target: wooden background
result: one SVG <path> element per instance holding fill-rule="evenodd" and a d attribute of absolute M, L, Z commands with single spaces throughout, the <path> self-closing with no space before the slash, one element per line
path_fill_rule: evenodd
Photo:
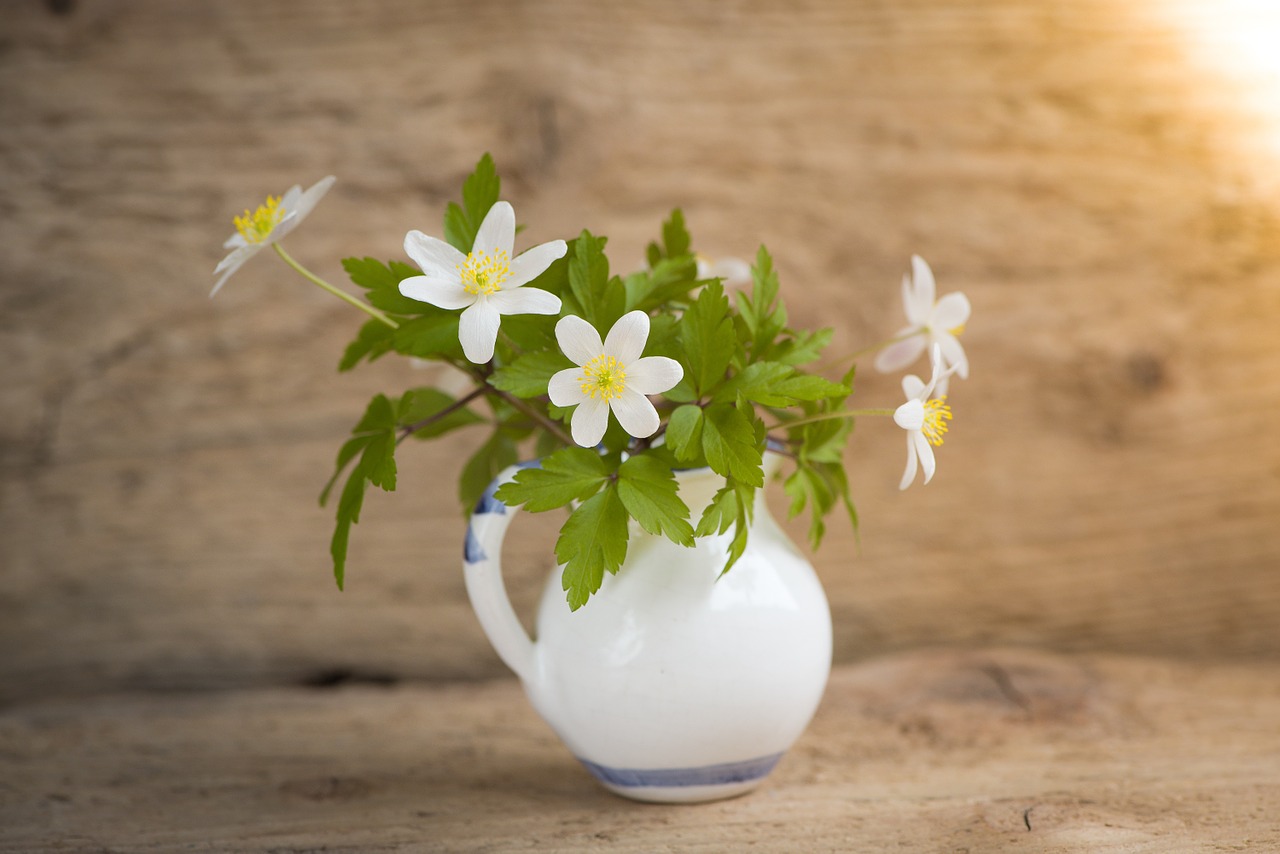
<path fill-rule="evenodd" d="M 338 446 L 370 395 L 423 382 L 429 372 L 389 360 L 338 377 L 333 366 L 361 317 L 264 254 L 207 299 L 231 217 L 267 194 L 332 173 L 340 182 L 289 244 L 293 254 L 336 281 L 346 254 L 399 258 L 406 229 L 438 232 L 442 210 L 481 151 L 492 150 L 531 244 L 589 228 L 610 236 L 614 268 L 630 269 L 670 208 L 682 205 L 703 253 L 749 256 L 761 241 L 774 251 L 795 320 L 836 327 L 836 351 L 871 344 L 901 324 L 898 282 L 913 251 L 930 259 L 944 291 L 963 289 L 975 307 L 965 338 L 974 372 L 951 392 L 956 418 L 933 483 L 898 494 L 903 436 L 888 421 L 863 421 L 848 456 L 863 520 L 862 552 L 839 523 L 815 560 L 832 599 L 840 663 L 923 646 L 999 644 L 1214 659 L 1280 657 L 1280 149 L 1270 136 L 1280 116 L 1253 109 L 1257 86 L 1203 62 L 1192 32 L 1165 13 L 1178 1 L 686 3 L 496 2 L 62 2 L 6 4 L 0 29 L 0 516 L 2 547 L 0 695 L 5 701 L 129 688 L 178 689 L 352 679 L 478 679 L 504 673 L 468 610 L 458 562 L 463 525 L 451 495 L 471 434 L 405 449 L 400 493 L 373 497 L 354 535 L 347 593 L 333 589 L 327 551 L 332 516 L 314 502 Z M 510 558 L 510 584 L 527 614 L 550 567 L 551 520 L 524 519 Z M 897 405 L 897 381 L 865 371 L 859 392 L 863 405 Z"/>
<path fill-rule="evenodd" d="M 0 850 L 51 850 L 669 850 L 969 850 L 1166 852 L 1280 847 L 1280 670 L 1280 76 L 1246 64 L 1258 44 L 1273 57 L 1280 16 L 1249 0 L 811 0 L 807 2 L 451 2 L 11 0 L 0 5 L 0 743 Z M 361 317 L 264 255 L 207 299 L 232 216 L 291 185 L 338 175 L 336 188 L 288 243 L 293 254 L 336 281 L 346 254 L 398 258 L 408 228 L 438 233 L 442 209 L 482 151 L 493 152 L 531 244 L 589 229 L 608 235 L 615 269 L 630 269 L 670 208 L 682 205 L 704 254 L 750 256 L 761 241 L 773 250 L 795 320 L 835 326 L 837 351 L 869 345 L 901 325 L 898 281 L 914 251 L 975 305 L 966 335 L 973 377 L 952 387 L 956 418 L 933 483 L 899 494 L 903 435 L 888 421 L 863 421 L 848 455 L 863 521 L 862 550 L 838 523 L 815 560 L 834 607 L 838 666 L 817 721 L 761 794 L 709 808 L 641 809 L 597 791 L 529 708 L 483 638 L 464 597 L 454 481 L 474 435 L 404 449 L 400 493 L 372 496 L 354 536 L 346 593 L 333 589 L 327 550 L 332 516 L 314 503 L 335 452 L 369 396 L 429 381 L 430 372 L 388 360 L 339 377 L 333 367 Z M 551 566 L 553 519 L 522 519 L 508 555 L 509 584 L 527 615 Z M 896 405 L 897 377 L 861 376 L 863 405 Z"/>

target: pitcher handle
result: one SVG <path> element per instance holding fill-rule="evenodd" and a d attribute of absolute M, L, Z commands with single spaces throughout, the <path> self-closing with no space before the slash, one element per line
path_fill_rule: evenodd
<path fill-rule="evenodd" d="M 494 496 L 499 487 L 512 479 L 522 469 L 540 465 L 539 460 L 510 466 L 498 475 L 484 492 L 470 517 L 464 548 L 464 576 L 469 599 L 483 630 L 500 658 L 522 681 L 529 682 L 533 674 L 533 643 L 514 612 L 502 577 L 501 550 L 506 531 L 520 507 L 507 505 Z"/>

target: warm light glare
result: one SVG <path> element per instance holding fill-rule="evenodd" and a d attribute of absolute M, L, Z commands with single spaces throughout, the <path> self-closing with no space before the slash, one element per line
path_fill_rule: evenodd
<path fill-rule="evenodd" d="M 1280 154 L 1280 0 L 1167 0 L 1167 9 L 1173 23 L 1184 32 L 1194 58 L 1209 75 L 1207 82 L 1230 86 L 1237 92 L 1241 105 L 1259 119 L 1269 147 Z"/>

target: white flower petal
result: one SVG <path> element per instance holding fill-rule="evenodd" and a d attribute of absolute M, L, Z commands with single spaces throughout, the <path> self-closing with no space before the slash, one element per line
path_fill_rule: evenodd
<path fill-rule="evenodd" d="M 583 380 L 583 371 L 579 368 L 568 368 L 560 371 L 553 375 L 549 382 L 548 392 L 551 401 L 554 405 L 562 407 L 576 406 L 588 398 L 581 390 Z"/>
<path fill-rule="evenodd" d="M 925 416 L 923 402 L 914 398 L 899 406 L 895 411 L 893 417 L 896 424 L 909 432 L 919 432 L 923 426 Z"/>
<path fill-rule="evenodd" d="M 557 341 L 563 353 L 577 365 L 584 365 L 603 354 L 603 344 L 597 330 L 583 319 L 574 315 L 567 315 L 559 320 L 555 328 Z"/>
<path fill-rule="evenodd" d="M 334 176 L 327 176 L 314 184 L 303 193 L 298 201 L 296 209 L 299 219 L 305 218 L 335 183 L 336 179 Z"/>
<path fill-rule="evenodd" d="M 481 364 L 491 361 L 500 324 L 500 314 L 482 298 L 462 312 L 459 321 L 459 338 L 465 355 L 472 363 Z"/>
<path fill-rule="evenodd" d="M 399 283 L 399 292 L 408 298 L 431 304 L 440 308 L 452 310 L 463 309 L 475 303 L 479 297 L 466 291 L 458 281 L 429 275 L 406 278 Z"/>
<path fill-rule="evenodd" d="M 626 376 L 626 388 L 643 395 L 660 394 L 674 387 L 683 377 L 683 368 L 678 362 L 671 358 L 654 356 L 641 358 L 625 366 Z"/>
<path fill-rule="evenodd" d="M 563 257 L 567 252 L 567 243 L 561 239 L 542 244 L 525 251 L 510 263 L 511 274 L 501 285 L 504 290 L 518 288 L 531 281 L 542 273 L 556 260 Z"/>
<path fill-rule="evenodd" d="M 644 395 L 627 388 L 617 397 L 612 400 L 609 405 L 619 423 L 628 434 L 637 438 L 646 438 L 656 432 L 661 422 L 654 406 Z"/>
<path fill-rule="evenodd" d="M 512 207 L 508 202 L 498 201 L 489 210 L 479 228 L 472 249 L 474 253 L 492 253 L 498 250 L 504 251 L 510 255 L 513 249 L 515 229 L 515 215 Z"/>
<path fill-rule="evenodd" d="M 303 193 L 300 185 L 295 184 L 286 191 L 281 198 L 280 203 L 280 208 L 287 214 L 292 213 L 298 210 Z"/>
<path fill-rule="evenodd" d="M 913 440 L 913 432 L 906 435 L 907 443 L 907 461 L 903 476 L 900 482 L 900 490 L 904 490 L 910 486 L 914 480 L 918 469 L 917 457 Z"/>
<path fill-rule="evenodd" d="M 909 400 L 915 399 L 916 400 L 924 401 L 927 387 L 921 378 L 915 375 L 907 375 L 902 378 L 901 384 L 905 397 Z"/>
<path fill-rule="evenodd" d="M 405 253 L 427 274 L 459 281 L 459 268 L 466 262 L 466 256 L 450 244 L 416 230 L 411 230 L 405 235 L 404 246 Z"/>
<path fill-rule="evenodd" d="M 501 315 L 521 314 L 558 315 L 562 306 L 560 298 L 546 291 L 535 288 L 521 288 L 513 290 L 500 290 L 488 296 L 488 303 Z"/>
<path fill-rule="evenodd" d="M 966 296 L 961 292 L 952 292 L 942 297 L 933 309 L 930 325 L 934 329 L 950 331 L 967 323 L 971 312 L 971 306 Z"/>
<path fill-rule="evenodd" d="M 721 278 L 726 289 L 742 288 L 751 284 L 753 279 L 750 265 L 742 259 L 734 257 L 722 257 L 711 264 L 706 275 Z M 700 278 L 705 277 L 701 269 L 698 274 Z"/>
<path fill-rule="evenodd" d="M 228 278 L 236 272 L 239 268 L 262 248 L 262 244 L 248 244 L 235 250 L 224 258 L 215 269 L 214 274 L 223 272 L 211 291 L 210 297 L 216 295 Z"/>
<path fill-rule="evenodd" d="M 923 433 L 915 432 L 910 435 L 924 475 L 923 481 L 924 485 L 930 481 L 936 470 L 936 461 L 932 447 Z"/>
<path fill-rule="evenodd" d="M 897 338 L 907 334 L 911 335 L 890 345 L 880 352 L 875 361 L 876 370 L 887 373 L 894 372 L 905 368 L 917 360 L 927 347 L 926 336 L 921 333 L 913 333 L 914 327 L 908 327 L 898 333 Z"/>
<path fill-rule="evenodd" d="M 237 232 L 233 234 L 224 242 L 223 247 L 229 249 L 243 247 L 248 244 L 243 235 L 237 231 Z"/>
<path fill-rule="evenodd" d="M 912 305 L 907 308 L 908 319 L 914 323 L 927 323 L 929 316 L 932 312 L 936 297 L 936 283 L 930 267 L 919 255 L 912 255 Z"/>
<path fill-rule="evenodd" d="M 608 426 L 609 405 L 605 400 L 587 397 L 579 404 L 571 416 L 571 434 L 575 443 L 583 447 L 592 448 L 599 444 Z"/>
<path fill-rule="evenodd" d="M 604 342 L 603 350 L 605 355 L 614 357 L 625 366 L 639 359 L 647 342 L 650 328 L 650 319 L 645 312 L 637 310 L 623 315 L 611 328 Z"/>
<path fill-rule="evenodd" d="M 956 337 L 946 332 L 934 332 L 933 338 L 935 345 L 940 348 L 943 363 L 950 367 L 951 372 L 956 373 L 962 378 L 968 378 L 968 362 L 962 345 Z"/>

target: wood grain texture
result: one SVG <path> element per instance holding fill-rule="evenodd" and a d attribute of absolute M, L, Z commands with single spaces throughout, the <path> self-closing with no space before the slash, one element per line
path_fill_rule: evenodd
<path fill-rule="evenodd" d="M 536 851 L 699 852 L 726 851 L 1101 852 L 1105 854 L 1278 850 L 1280 842 L 1280 743 L 1275 736 L 1280 700 L 1275 665 L 1202 666 L 1104 655 L 1072 656 L 983 650 L 908 654 L 838 670 L 812 727 L 759 791 L 734 801 L 683 807 L 639 805 L 601 791 L 535 715 L 512 680 L 479 685 L 359 687 L 327 691 L 281 688 L 182 696 L 117 696 L 86 703 L 49 700 L 0 713 L 0 850 L 37 854 L 55 851 Z"/>
<path fill-rule="evenodd" d="M 1263 124 L 1229 83 L 1199 64 L 1158 0 L 758 3 L 420 2 L 105 2 L 8 4 L 0 31 L 0 642 L 0 701 L 131 688 L 234 687 L 348 678 L 475 679 L 503 672 L 468 611 L 457 563 L 462 524 L 450 494 L 469 435 L 403 454 L 401 494 L 374 497 L 354 534 L 348 593 L 332 590 L 327 551 L 330 517 L 313 503 L 337 447 L 369 396 L 423 381 L 410 365 L 382 363 L 339 378 L 331 368 L 360 319 L 268 258 L 255 259 L 212 303 L 204 297 L 231 217 L 268 193 L 333 172 L 340 183 L 290 243 L 291 252 L 332 278 L 343 255 L 398 257 L 406 229 L 436 230 L 443 206 L 481 150 L 493 151 L 531 242 L 592 230 L 610 235 L 615 268 L 630 268 L 670 207 L 683 205 L 702 252 L 749 256 L 760 241 L 773 248 L 795 321 L 835 326 L 838 350 L 866 345 L 899 325 L 897 283 L 912 251 L 931 259 L 944 290 L 964 289 L 976 308 L 965 338 L 975 370 L 951 395 L 957 417 L 933 484 L 897 495 L 902 436 L 887 422 L 863 422 L 849 455 L 864 525 L 861 552 L 838 524 L 816 560 L 832 600 L 841 662 L 922 645 L 1003 643 L 1202 658 L 1280 655 L 1280 445 L 1273 430 L 1280 413 L 1280 188 L 1280 154 L 1262 148 Z M 551 522 L 524 525 L 508 563 L 517 605 L 528 614 L 550 563 Z M 864 403 L 897 403 L 897 379 L 862 373 Z"/>

